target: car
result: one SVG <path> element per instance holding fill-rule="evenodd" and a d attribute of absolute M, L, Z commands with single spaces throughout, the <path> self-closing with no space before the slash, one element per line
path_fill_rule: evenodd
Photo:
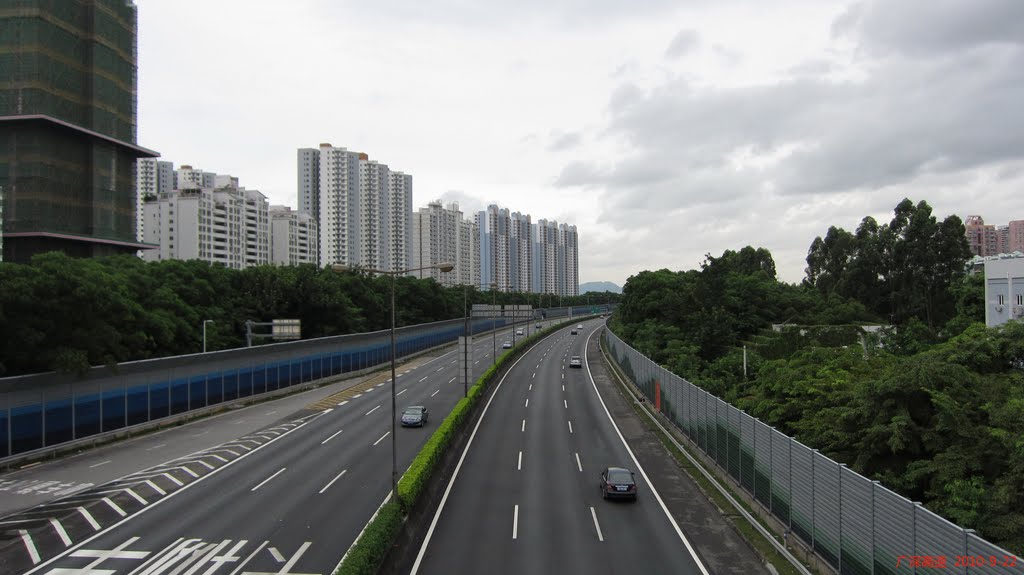
<path fill-rule="evenodd" d="M 511 341 L 505 341 L 502 346 L 505 349 L 510 349 L 513 347 Z"/>
<path fill-rule="evenodd" d="M 578 324 L 576 327 L 577 330 L 581 330 L 583 329 L 583 325 L 582 324 Z"/>
<path fill-rule="evenodd" d="M 569 363 L 569 368 L 582 368 L 582 360 L 580 356 L 571 356 Z"/>
<path fill-rule="evenodd" d="M 401 419 L 401 425 L 404 427 L 421 427 L 427 424 L 428 418 L 428 409 L 424 406 L 409 406 L 402 412 Z"/>
<path fill-rule="evenodd" d="M 524 333 L 522 329 L 520 329 L 516 330 L 516 336 L 520 336 L 524 335 Z"/>
<path fill-rule="evenodd" d="M 570 335 L 577 335 L 578 333 L 577 329 L 572 329 L 570 333 L 572 334 Z"/>
<path fill-rule="evenodd" d="M 608 467 L 601 472 L 600 487 L 603 499 L 618 498 L 637 499 L 637 486 L 634 474 L 630 469 L 619 467 Z"/>
<path fill-rule="evenodd" d="M 542 324 L 538 323 L 537 325 L 536 323 L 536 329 L 539 330 L 543 329 L 543 328 Z"/>

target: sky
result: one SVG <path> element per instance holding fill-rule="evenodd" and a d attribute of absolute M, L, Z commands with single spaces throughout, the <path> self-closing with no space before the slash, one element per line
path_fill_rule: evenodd
<path fill-rule="evenodd" d="M 412 174 L 414 211 L 431 201 L 458 202 L 467 216 L 492 204 L 540 218 L 578 226 L 580 282 L 611 281 L 621 286 L 640 270 L 697 270 L 706 256 L 751 246 L 772 252 L 780 281 L 801 282 L 811 242 L 834 225 L 852 232 L 866 215 L 887 223 L 900 200 L 927 201 L 937 218 L 977 214 L 993 225 L 1024 218 L 1024 2 L 1017 0 L 492 0 L 138 0 L 138 142 L 176 164 L 236 176 L 244 187 L 262 191 L 272 203 L 297 207 L 296 149 L 326 143 L 364 153 L 395 170 Z"/>

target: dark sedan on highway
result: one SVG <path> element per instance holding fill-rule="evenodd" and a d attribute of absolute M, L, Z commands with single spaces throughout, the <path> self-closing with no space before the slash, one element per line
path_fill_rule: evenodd
<path fill-rule="evenodd" d="M 422 406 L 410 406 L 405 409 L 401 416 L 401 426 L 418 427 L 424 426 L 427 422 L 428 418 L 428 411 L 426 407 Z"/>
<path fill-rule="evenodd" d="M 616 498 L 624 498 L 631 499 L 635 501 L 637 497 L 637 486 L 635 480 L 634 473 L 629 469 L 617 467 L 609 467 L 602 471 L 600 485 L 603 499 Z"/>

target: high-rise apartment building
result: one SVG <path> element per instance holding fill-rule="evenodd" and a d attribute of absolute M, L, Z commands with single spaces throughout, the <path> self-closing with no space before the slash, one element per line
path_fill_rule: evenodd
<path fill-rule="evenodd" d="M 161 193 L 170 191 L 174 189 L 174 175 L 173 162 L 167 161 L 159 161 L 155 158 L 138 158 L 137 163 L 136 192 L 137 220 L 137 240 L 140 242 L 144 241 L 144 225 L 143 208 L 146 198 L 150 196 L 156 196 Z"/>
<path fill-rule="evenodd" d="M 476 220 L 480 238 L 480 290 L 489 290 L 493 287 L 499 291 L 511 291 L 511 275 L 510 270 L 511 260 L 509 252 L 509 240 L 511 221 L 509 211 L 492 204 L 486 210 L 478 212 Z"/>
<path fill-rule="evenodd" d="M 480 290 L 487 290 L 491 284 L 496 284 L 499 291 L 547 293 L 558 295 L 578 295 L 578 239 L 576 227 L 547 220 L 539 220 L 537 224 L 532 224 L 530 214 L 512 213 L 493 204 L 484 211 L 478 213 L 476 219 L 479 228 L 480 262 Z"/>
<path fill-rule="evenodd" d="M 61 1 L 20 0 L 0 10 L 0 114 L 0 184 L 8 200 L 3 213 L 4 261 L 27 262 L 34 254 L 58 249 L 72 256 L 87 257 L 133 252 L 144 247 L 136 239 L 136 159 L 159 154 L 136 145 L 137 53 L 137 9 L 133 1 L 120 0 Z"/>
<path fill-rule="evenodd" d="M 1014 252 L 1024 252 L 1024 220 L 1011 221 L 1006 225 L 997 225 L 985 224 L 981 215 L 969 215 L 965 221 L 965 232 L 969 245 L 972 254 L 983 257 Z"/>
<path fill-rule="evenodd" d="M 509 283 L 511 291 L 528 293 L 533 291 L 533 255 L 534 250 L 533 231 L 530 215 L 516 212 L 509 215 Z"/>
<path fill-rule="evenodd" d="M 456 265 L 451 272 L 443 273 L 437 269 L 419 270 L 413 274 L 419 278 L 430 277 L 443 285 L 469 285 L 478 286 L 480 282 L 479 235 L 475 222 L 465 220 L 457 203 L 449 204 L 445 209 L 438 200 L 414 213 L 412 219 L 411 268 L 425 267 L 444 262 L 452 262 Z"/>
<path fill-rule="evenodd" d="M 314 181 L 311 171 L 318 170 L 319 238 L 319 265 L 340 264 L 389 271 L 407 269 L 411 263 L 412 176 L 390 170 L 387 165 L 369 159 L 366 154 L 353 152 L 324 143 L 320 145 L 318 160 L 314 161 L 300 149 L 298 164 L 299 200 L 300 210 L 305 203 L 304 197 L 312 197 L 311 189 L 303 190 L 306 183 Z"/>
<path fill-rule="evenodd" d="M 276 265 L 318 264 L 318 258 L 316 250 L 318 236 L 316 223 L 311 214 L 300 211 L 293 211 L 289 206 L 271 205 L 270 209 L 271 229 L 270 237 L 271 245 L 270 262 Z"/>
<path fill-rule="evenodd" d="M 258 191 L 235 187 L 212 188 L 194 186 L 162 193 L 144 203 L 145 239 L 147 243 L 160 245 L 158 249 L 144 251 L 143 260 L 156 261 L 171 259 L 200 259 L 235 269 L 267 264 L 270 256 L 270 228 L 269 207 L 265 196 Z"/>
<path fill-rule="evenodd" d="M 314 222 L 320 223 L 320 148 L 300 148 L 297 152 L 297 170 L 298 212 L 309 214 Z M 316 253 L 319 254 L 320 237 L 318 232 L 313 242 L 317 245 Z"/>

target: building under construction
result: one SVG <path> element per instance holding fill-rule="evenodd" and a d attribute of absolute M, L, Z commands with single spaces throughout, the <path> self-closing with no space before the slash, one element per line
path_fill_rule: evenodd
<path fill-rule="evenodd" d="M 136 242 L 136 158 L 159 155 L 136 144 L 137 54 L 137 8 L 131 0 L 0 0 L 0 187 L 4 198 L 2 230 L 3 261 L 28 262 L 35 253 L 57 250 L 82 258 L 133 252 L 150 246 Z"/>

